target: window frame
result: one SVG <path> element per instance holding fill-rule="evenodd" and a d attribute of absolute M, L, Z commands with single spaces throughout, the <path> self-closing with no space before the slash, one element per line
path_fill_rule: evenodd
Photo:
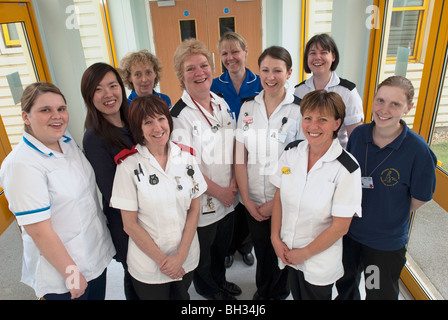
<path fill-rule="evenodd" d="M 396 12 L 401 12 L 420 11 L 419 16 L 416 33 L 414 45 L 414 50 L 413 54 L 409 58 L 409 62 L 412 63 L 420 62 L 423 55 L 422 52 L 423 45 L 425 38 L 425 30 L 426 28 L 429 9 L 429 0 L 422 0 L 424 1 L 422 6 L 392 7 L 392 14 Z M 397 61 L 397 57 L 395 56 L 393 57 L 386 57 L 386 64 L 395 64 Z"/>

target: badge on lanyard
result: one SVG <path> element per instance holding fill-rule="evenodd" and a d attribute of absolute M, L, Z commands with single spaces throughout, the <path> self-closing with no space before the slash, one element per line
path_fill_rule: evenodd
<path fill-rule="evenodd" d="M 181 177 L 177 176 L 173 177 L 175 178 L 177 186 L 177 190 L 181 191 L 182 189 L 183 191 L 183 188 L 181 184 L 180 185 L 180 181 Z"/>
<path fill-rule="evenodd" d="M 191 165 L 188 165 L 186 169 L 187 169 L 187 175 L 191 178 L 193 183 L 192 192 L 194 194 L 198 192 L 199 192 L 199 184 L 195 181 L 194 176 L 195 171 Z"/>
<path fill-rule="evenodd" d="M 278 131 L 278 133 L 277 140 L 281 143 L 285 143 L 287 135 L 287 132 L 283 131 L 283 126 L 287 123 L 288 119 L 287 117 L 283 117 L 281 126 Z"/>
<path fill-rule="evenodd" d="M 245 113 L 244 114 L 243 123 L 245 123 L 244 127 L 243 128 L 244 131 L 247 131 L 249 128 L 249 124 L 252 124 L 253 122 L 253 118 L 250 116 L 249 116 L 247 112 Z"/>
<path fill-rule="evenodd" d="M 207 199 L 207 203 L 203 206 L 203 210 L 202 214 L 205 214 L 203 215 L 214 213 L 216 209 L 215 206 L 214 202 L 212 197 L 208 196 Z"/>
<path fill-rule="evenodd" d="M 362 188 L 367 189 L 374 189 L 373 178 L 371 177 L 363 177 L 361 178 L 362 182 Z"/>

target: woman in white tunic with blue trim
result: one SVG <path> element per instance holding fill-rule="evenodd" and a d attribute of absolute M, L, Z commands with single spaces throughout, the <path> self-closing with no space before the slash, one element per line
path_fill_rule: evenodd
<path fill-rule="evenodd" d="M 342 236 L 347 233 L 353 216 L 361 216 L 361 175 L 359 166 L 355 159 L 343 149 L 337 137 L 338 132 L 345 115 L 345 107 L 341 97 L 337 93 L 320 90 L 306 94 L 301 103 L 302 129 L 307 141 L 296 141 L 288 146 L 279 161 L 278 172 L 269 179 L 278 188 L 274 197 L 272 219 L 271 240 L 279 261 L 279 267 L 283 269 L 288 266 L 291 291 L 295 300 L 315 300 L 332 299 L 332 286 L 344 273 L 342 262 Z"/>
<path fill-rule="evenodd" d="M 130 106 L 129 122 L 134 141 L 139 144 L 131 150 L 125 150 L 116 157 L 117 166 L 111 200 L 111 206 L 121 210 L 124 228 L 130 237 L 127 260 L 128 267 L 136 293 L 143 300 L 189 300 L 188 289 L 192 281 L 192 271 L 197 267 L 199 260 L 199 245 L 197 233 L 200 205 L 200 196 L 207 190 L 207 185 L 193 156 L 193 150 L 169 141 L 173 126 L 173 122 L 167 104 L 160 98 L 154 95 L 135 98 Z M 187 148 L 187 153 L 181 150 Z"/>
<path fill-rule="evenodd" d="M 47 300 L 90 299 L 105 299 L 106 269 L 115 254 L 115 250 L 98 201 L 94 173 L 92 167 L 66 129 L 69 119 L 65 99 L 60 90 L 50 83 L 34 83 L 26 88 L 22 97 L 22 117 L 25 124 L 25 130 L 22 140 L 3 162 L 0 172 L 0 183 L 3 187 L 11 210 L 15 215 L 22 230 L 23 250 L 22 282 L 32 287 L 38 297 L 43 297 Z"/>

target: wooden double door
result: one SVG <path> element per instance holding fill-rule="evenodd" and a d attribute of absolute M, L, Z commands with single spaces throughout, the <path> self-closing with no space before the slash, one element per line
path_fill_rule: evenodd
<path fill-rule="evenodd" d="M 161 92 L 168 95 L 174 104 L 181 96 L 180 84 L 174 72 L 174 53 L 178 45 L 184 40 L 191 38 L 195 38 L 205 43 L 213 55 L 215 72 L 214 77 L 218 76 L 224 71 L 221 62 L 217 46 L 220 36 L 227 31 L 234 31 L 242 35 L 248 43 L 249 52 L 247 67 L 258 74 L 258 66 L 257 61 L 262 49 L 261 0 L 238 1 L 234 0 L 176 0 L 174 1 L 152 1 L 150 5 L 156 55 L 161 59 L 163 67 L 163 74 L 160 84 Z"/>

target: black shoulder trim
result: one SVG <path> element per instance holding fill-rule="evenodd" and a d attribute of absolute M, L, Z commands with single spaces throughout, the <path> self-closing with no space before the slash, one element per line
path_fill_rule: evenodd
<path fill-rule="evenodd" d="M 295 88 L 296 88 L 305 83 L 306 80 L 303 81 L 295 86 Z"/>
<path fill-rule="evenodd" d="M 302 100 L 302 99 L 294 95 L 294 99 L 293 103 L 298 105 L 299 107 L 301 102 Z"/>
<path fill-rule="evenodd" d="M 295 141 L 290 143 L 286 146 L 284 150 L 287 151 L 298 146 L 302 141 L 305 141 L 303 140 L 297 140 Z"/>
<path fill-rule="evenodd" d="M 350 90 L 351 91 L 355 89 L 356 88 L 356 84 L 348 80 L 341 78 L 340 79 L 340 85 Z"/>
<path fill-rule="evenodd" d="M 337 159 L 351 174 L 359 168 L 359 166 L 349 155 L 344 149 Z"/>
<path fill-rule="evenodd" d="M 222 98 L 224 98 L 224 94 L 220 92 L 214 91 L 212 91 L 213 93 Z"/>
<path fill-rule="evenodd" d="M 182 99 L 179 99 L 175 105 L 171 108 L 170 112 L 172 117 L 173 117 L 177 118 L 178 116 L 181 112 L 187 105 Z"/>
<path fill-rule="evenodd" d="M 245 102 L 254 100 L 256 96 L 248 96 L 250 97 L 246 97 L 241 99 L 241 103 L 244 103 Z"/>

